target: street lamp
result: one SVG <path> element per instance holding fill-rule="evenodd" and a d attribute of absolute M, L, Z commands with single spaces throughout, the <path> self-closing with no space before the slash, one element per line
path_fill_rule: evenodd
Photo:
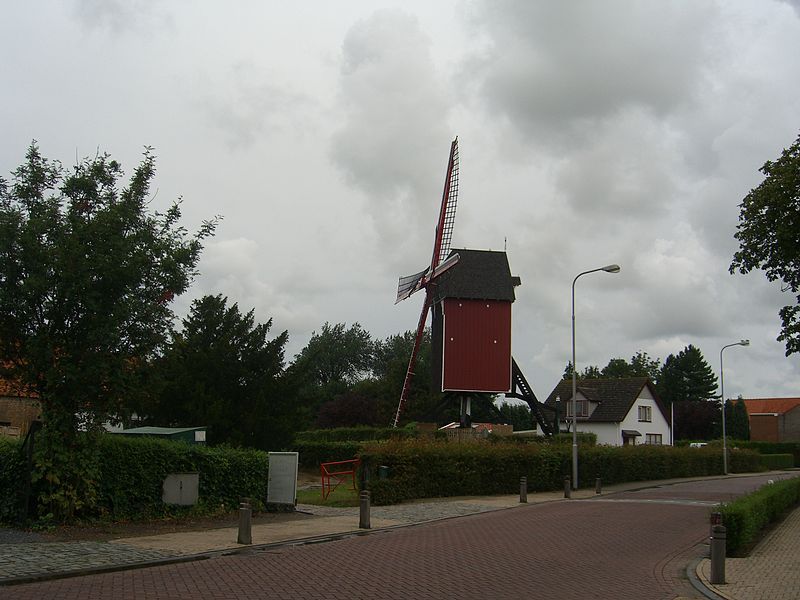
<path fill-rule="evenodd" d="M 611 273 L 616 273 L 620 272 L 620 266 L 616 264 L 612 264 L 602 267 L 585 271 L 578 274 L 574 279 L 572 285 L 572 394 L 572 398 L 571 402 L 572 414 L 572 489 L 578 490 L 578 457 L 577 434 L 577 402 L 576 398 L 577 380 L 576 352 L 575 351 L 575 285 L 579 277 L 588 274 L 600 271 Z"/>
<path fill-rule="evenodd" d="M 749 346 L 750 342 L 749 339 L 742 339 L 741 341 L 723 346 L 720 351 L 720 386 L 722 406 L 722 430 L 723 452 L 723 472 L 726 476 L 728 473 L 726 435 L 725 397 L 724 392 L 724 380 L 723 357 L 723 351 L 727 348 L 735 346 Z"/>

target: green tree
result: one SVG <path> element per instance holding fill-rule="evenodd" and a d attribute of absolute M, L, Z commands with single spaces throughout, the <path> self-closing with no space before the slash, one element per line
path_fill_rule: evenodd
<path fill-rule="evenodd" d="M 504 402 L 499 405 L 499 410 L 501 414 L 508 423 L 512 425 L 515 431 L 535 429 L 535 425 L 529 406 L 522 404 L 513 404 Z"/>
<path fill-rule="evenodd" d="M 670 354 L 665 360 L 658 379 L 657 390 L 661 398 L 668 404 L 679 401 L 706 401 L 714 398 L 717 388 L 717 378 L 703 356 L 699 349 L 690 344 L 676 355 Z"/>
<path fill-rule="evenodd" d="M 287 394 L 282 376 L 284 371 L 284 348 L 289 336 L 286 330 L 271 340 L 267 338 L 273 322 L 256 323 L 253 309 L 242 315 L 236 302 L 229 306 L 227 297 L 207 295 L 193 302 L 189 314 L 183 321 L 182 331 L 173 335 L 172 343 L 158 364 L 163 380 L 159 396 L 147 412 L 150 421 L 161 426 L 208 426 L 208 442 L 255 447 L 270 450 L 281 450 L 291 442 L 294 429 L 300 424 L 296 405 Z"/>
<path fill-rule="evenodd" d="M 749 420 L 747 410 L 744 402 L 741 397 L 736 400 L 726 400 L 725 406 L 726 408 L 726 432 L 728 437 L 735 440 L 750 440 L 750 435 Z"/>
<path fill-rule="evenodd" d="M 313 332 L 310 340 L 296 357 L 289 370 L 292 388 L 296 390 L 298 400 L 305 410 L 307 426 L 311 426 L 314 421 L 321 406 L 349 390 L 359 382 L 370 378 L 373 365 L 374 346 L 370 333 L 363 329 L 360 324 L 355 323 L 348 328 L 343 322 L 333 325 L 326 322 L 322 327 L 319 333 Z"/>
<path fill-rule="evenodd" d="M 747 273 L 755 269 L 763 270 L 768 280 L 781 282 L 782 290 L 795 296 L 794 304 L 788 304 L 779 311 L 782 327 L 777 340 L 785 343 L 785 355 L 800 352 L 800 237 L 798 233 L 800 229 L 800 137 L 775 161 L 768 161 L 759 169 L 766 177 L 759 186 L 749 192 L 740 205 L 739 223 L 734 237 L 739 241 L 739 250 L 735 253 L 729 271 Z"/>
<path fill-rule="evenodd" d="M 640 377 L 645 376 L 656 382 L 660 374 L 660 361 L 656 359 L 651 359 L 646 352 L 639 350 L 629 362 L 621 358 L 612 358 L 606 366 L 601 369 L 592 365 L 588 366 L 578 375 L 578 379 L 617 378 Z M 568 362 L 563 375 L 563 379 L 572 379 L 572 364 Z"/>
<path fill-rule="evenodd" d="M 43 157 L 34 141 L 27 151 L 25 162 L 12 175 L 10 182 L 0 178 L 0 344 L 2 375 L 20 382 L 39 396 L 44 427 L 37 448 L 35 481 L 38 485 L 40 509 L 59 518 L 93 506 L 96 494 L 95 443 L 105 421 L 123 412 L 142 390 L 143 375 L 149 361 L 163 348 L 174 316 L 169 302 L 185 291 L 194 277 L 203 239 L 213 233 L 217 220 L 206 222 L 194 236 L 179 225 L 180 211 L 176 202 L 164 214 L 149 212 L 150 186 L 155 173 L 155 157 L 149 148 L 125 188 L 118 188 L 123 174 L 121 165 L 104 154 L 82 161 L 66 173 L 59 164 Z"/>

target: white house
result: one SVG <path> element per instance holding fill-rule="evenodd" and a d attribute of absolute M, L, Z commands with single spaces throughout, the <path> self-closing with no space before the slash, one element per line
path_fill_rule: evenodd
<path fill-rule="evenodd" d="M 576 394 L 577 414 L 577 431 L 596 433 L 598 444 L 615 445 L 642 444 L 670 444 L 670 420 L 668 411 L 658 396 L 651 381 L 646 377 L 618 379 L 586 379 L 578 382 Z M 544 403 L 555 410 L 558 401 L 559 419 L 562 432 L 572 425 L 572 380 L 568 379 L 560 381 Z"/>

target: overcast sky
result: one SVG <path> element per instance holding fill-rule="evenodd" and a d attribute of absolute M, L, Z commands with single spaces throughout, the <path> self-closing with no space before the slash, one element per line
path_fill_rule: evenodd
<path fill-rule="evenodd" d="M 800 1 L 682 2 L 627 0 L 557 2 L 540 0 L 276 2 L 272 1 L 55 0 L 5 4 L 0 24 L 2 91 L 0 98 L 0 173 L 6 176 L 21 163 L 30 140 L 37 139 L 44 154 L 69 165 L 79 158 L 107 151 L 131 172 L 146 145 L 154 147 L 158 160 L 154 209 L 183 196 L 184 223 L 191 229 L 217 214 L 225 216 L 215 238 L 206 245 L 197 282 L 175 307 L 184 314 L 192 299 L 219 292 L 290 336 L 286 357 L 291 359 L 324 322 L 359 322 L 377 338 L 414 328 L 423 298 L 419 294 L 395 307 L 396 277 L 423 269 L 430 255 L 450 141 L 458 134 L 461 154 L 461 187 L 452 247 L 507 250 L 513 273 L 523 279 L 514 305 L 513 352 L 540 399 L 548 396 L 570 358 L 570 286 L 577 273 L 613 262 L 622 265 L 620 274 L 597 273 L 580 278 L 576 294 L 578 369 L 643 350 L 661 359 L 694 343 L 718 375 L 720 347 L 747 337 L 752 345 L 725 350 L 725 392 L 730 397 L 800 396 L 800 357 L 785 358 L 776 311 L 793 299 L 758 274 L 729 275 L 740 201 L 763 178 L 757 169 L 792 143 L 800 130 Z"/>

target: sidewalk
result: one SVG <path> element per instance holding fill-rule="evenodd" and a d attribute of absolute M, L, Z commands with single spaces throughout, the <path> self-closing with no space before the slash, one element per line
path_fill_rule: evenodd
<path fill-rule="evenodd" d="M 237 527 L 232 527 L 118 539 L 108 542 L 54 542 L 0 543 L 0 586 L 27 582 L 205 559 L 221 555 L 282 546 L 314 543 L 347 536 L 368 534 L 389 528 L 404 527 L 431 521 L 521 506 L 516 495 L 436 499 L 384 507 L 373 507 L 371 511 L 371 530 L 358 529 L 359 508 L 337 508 L 303 505 L 297 507 L 300 518 L 252 526 L 253 545 L 237 545 Z M 795 598 L 800 587 L 800 508 L 765 539 L 751 556 L 745 559 L 727 559 L 727 585 L 713 587 L 707 580 L 708 560 L 701 561 L 697 567 L 697 576 L 707 597 L 734 600 Z M 716 479 L 698 478 L 637 482 L 604 487 L 601 497 L 592 488 L 571 492 L 574 500 L 600 499 L 615 493 L 667 486 L 673 483 Z M 563 500 L 563 492 L 528 493 L 528 504 Z"/>
<path fill-rule="evenodd" d="M 697 576 L 704 586 L 721 598 L 729 600 L 785 600 L 796 599 L 800 593 L 800 508 L 793 511 L 780 525 L 767 534 L 747 558 L 726 558 L 726 584 L 715 585 L 710 583 L 710 560 L 706 557 L 697 566 Z"/>

